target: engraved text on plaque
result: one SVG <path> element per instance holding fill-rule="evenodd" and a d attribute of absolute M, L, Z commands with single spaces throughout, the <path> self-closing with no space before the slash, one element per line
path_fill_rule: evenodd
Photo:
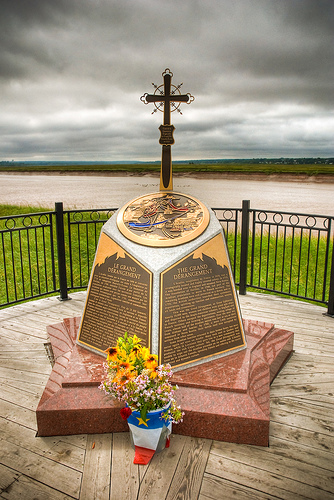
<path fill-rule="evenodd" d="M 152 273 L 134 259 L 106 235 L 102 232 L 88 292 L 85 308 L 78 338 L 78 343 L 102 352 L 110 346 L 115 345 L 119 336 L 123 336 L 126 331 L 131 335 L 135 334 L 142 339 L 144 345 L 149 347 L 151 326 L 151 291 Z"/>
<path fill-rule="evenodd" d="M 160 363 L 169 363 L 174 367 L 245 346 L 245 342 L 242 322 L 223 237 L 220 233 L 210 241 L 162 273 L 161 277 L 160 358 Z"/>

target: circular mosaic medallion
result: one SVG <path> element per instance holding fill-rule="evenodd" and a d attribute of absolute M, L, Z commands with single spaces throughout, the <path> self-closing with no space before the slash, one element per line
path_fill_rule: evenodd
<path fill-rule="evenodd" d="M 122 208 L 119 213 L 117 219 L 118 228 L 125 237 L 137 243 L 148 246 L 157 247 L 168 247 L 183 244 L 194 239 L 202 233 L 208 225 L 210 216 L 206 207 L 197 200 L 187 195 L 173 192 L 159 192 L 142 196 L 133 200 Z"/>

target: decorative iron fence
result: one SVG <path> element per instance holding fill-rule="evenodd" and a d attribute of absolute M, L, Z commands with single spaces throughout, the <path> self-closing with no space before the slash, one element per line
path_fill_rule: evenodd
<path fill-rule="evenodd" d="M 249 201 L 244 200 L 241 208 L 213 208 L 225 232 L 234 278 L 240 294 L 246 294 L 247 289 L 263 291 L 301 299 L 326 305 L 328 314 L 334 316 L 334 217 L 326 216 L 251 209 Z M 0 217 L 0 308 L 38 297 L 59 293 L 62 300 L 67 300 L 69 291 L 87 288 L 100 232 L 103 225 L 117 209 L 71 210 L 63 211 L 63 203 L 56 203 L 54 211 L 4 217 Z"/>

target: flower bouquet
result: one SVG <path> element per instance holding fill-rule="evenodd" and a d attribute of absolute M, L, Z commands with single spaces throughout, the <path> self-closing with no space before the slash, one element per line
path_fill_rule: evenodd
<path fill-rule="evenodd" d="M 128 421 L 130 432 L 135 448 L 135 454 L 134 463 L 147 464 L 155 452 L 168 447 L 172 424 L 181 422 L 184 414 L 176 403 L 175 394 L 177 387 L 171 384 L 172 371 L 170 364 L 158 365 L 158 357 L 150 353 L 149 349 L 140 344 L 141 340 L 136 335 L 132 337 L 125 333 L 124 337 L 119 338 L 116 346 L 107 349 L 107 359 L 105 365 L 105 378 L 99 386 L 105 393 L 114 397 L 126 405 L 121 411 L 121 417 Z"/>

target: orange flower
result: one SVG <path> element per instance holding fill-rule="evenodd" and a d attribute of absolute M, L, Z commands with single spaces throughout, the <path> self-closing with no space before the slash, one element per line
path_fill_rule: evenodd
<path fill-rule="evenodd" d="M 103 351 L 107 353 L 107 361 L 116 361 L 117 357 L 117 348 L 113 347 L 110 347 Z"/>
<path fill-rule="evenodd" d="M 150 378 L 153 379 L 155 379 L 158 375 L 158 365 L 156 365 L 152 370 L 151 375 L 150 373 Z"/>
<path fill-rule="evenodd" d="M 125 383 L 130 380 L 133 379 L 133 374 L 128 370 L 123 370 L 118 372 L 114 380 L 117 384 L 124 385 L 124 383 Z"/>
<path fill-rule="evenodd" d="M 126 370 L 130 370 L 134 368 L 129 362 L 125 361 L 124 361 L 120 363 L 119 362 L 118 369 L 118 370 L 122 370 L 120 371 Z"/>

